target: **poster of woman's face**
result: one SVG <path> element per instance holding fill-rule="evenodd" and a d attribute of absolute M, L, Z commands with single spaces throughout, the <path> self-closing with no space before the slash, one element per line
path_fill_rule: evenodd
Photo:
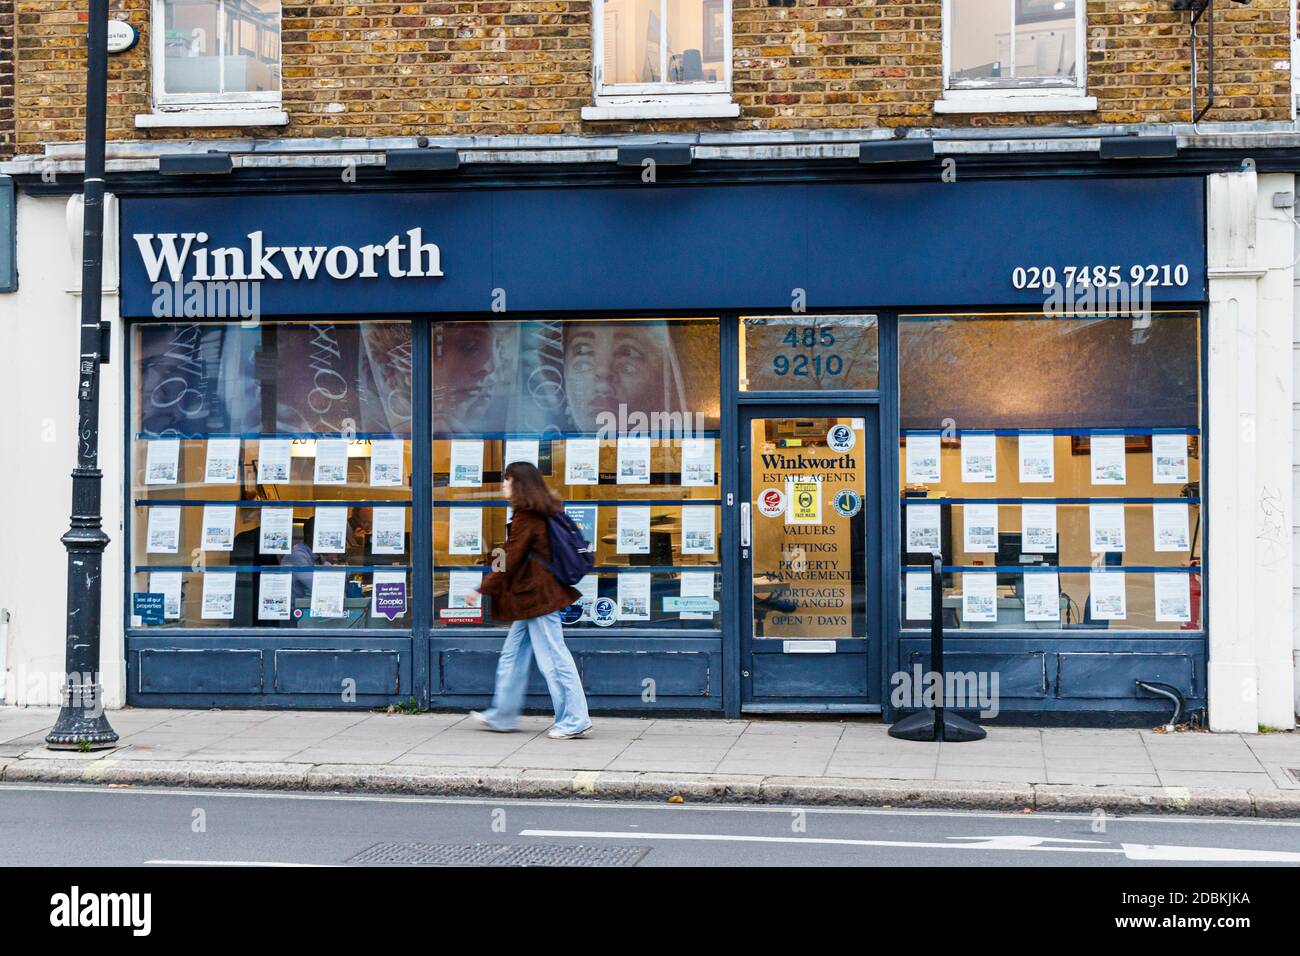
<path fill-rule="evenodd" d="M 675 423 L 684 422 L 683 414 L 716 409 L 716 374 L 697 376 L 695 381 L 683 373 L 677 336 L 688 323 L 670 323 L 660 320 L 556 320 L 517 322 L 441 322 L 434 325 L 433 399 L 434 433 L 476 435 L 495 433 L 618 433 L 672 416 Z M 716 324 L 709 323 L 698 332 L 716 368 L 717 344 Z M 696 398 L 692 392 L 709 393 L 714 397 Z"/>
<path fill-rule="evenodd" d="M 580 323 L 566 327 L 564 361 L 564 384 L 573 423 L 578 431 L 591 432 L 603 430 L 613 433 L 622 430 L 617 424 L 634 411 L 648 415 L 681 410 L 680 385 L 673 373 L 675 363 L 665 326 L 634 323 Z"/>
<path fill-rule="evenodd" d="M 504 431 L 509 425 L 511 399 L 519 364 L 520 325 L 516 323 L 470 322 L 438 322 L 433 327 L 433 394 L 434 432 L 472 434 L 490 431 Z"/>
<path fill-rule="evenodd" d="M 472 436 L 487 434 L 624 433 L 661 423 L 658 430 L 702 427 L 684 416 L 702 413 L 716 428 L 718 339 L 717 321 L 585 320 L 439 321 L 432 325 L 433 433 Z M 267 322 L 256 328 L 214 323 L 183 323 L 141 327 L 138 351 L 141 431 L 147 435 L 267 432 L 287 434 L 374 433 L 409 434 L 412 424 L 412 326 L 408 322 Z"/>

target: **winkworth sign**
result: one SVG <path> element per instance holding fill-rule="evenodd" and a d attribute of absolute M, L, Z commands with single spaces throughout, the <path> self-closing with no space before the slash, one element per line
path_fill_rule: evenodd
<path fill-rule="evenodd" d="M 416 227 L 383 242 L 360 245 L 269 245 L 262 230 L 249 233 L 242 245 L 210 247 L 208 232 L 166 233 L 136 233 L 132 236 L 149 283 L 222 280 L 314 281 L 318 276 L 339 280 L 380 278 L 404 278 L 442 277 L 439 246 L 424 241 L 422 228 Z"/>
<path fill-rule="evenodd" d="M 1072 281 L 1140 283 L 1150 302 L 1195 302 L 1205 299 L 1203 183 L 1195 177 L 1132 180 L 1071 178 L 960 183 L 667 185 L 298 195 L 124 198 L 121 205 L 123 314 L 148 318 L 162 296 L 179 303 L 185 283 L 256 283 L 261 314 L 309 315 L 400 313 L 756 308 L 784 310 L 801 297 L 810 309 L 985 305 L 1041 305 L 1053 285 Z"/>

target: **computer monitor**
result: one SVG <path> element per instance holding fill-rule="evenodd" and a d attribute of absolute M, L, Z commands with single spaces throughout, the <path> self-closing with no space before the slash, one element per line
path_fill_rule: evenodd
<path fill-rule="evenodd" d="M 1059 533 L 1056 539 L 1056 550 L 1052 552 L 1022 552 L 1022 535 L 1018 533 L 999 533 L 996 557 L 996 564 L 999 568 L 1050 567 L 1059 566 Z M 1021 595 L 1023 587 L 1023 574 L 1015 571 L 998 570 L 998 585 L 1010 585 L 1017 595 Z"/>

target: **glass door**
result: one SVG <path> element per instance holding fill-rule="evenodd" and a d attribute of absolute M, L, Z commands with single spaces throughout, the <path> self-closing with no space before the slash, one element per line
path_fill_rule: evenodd
<path fill-rule="evenodd" d="M 872 404 L 749 405 L 741 408 L 741 507 L 740 522 L 742 662 L 743 706 L 750 711 L 868 710 L 879 704 L 879 593 L 874 581 L 879 567 L 880 505 L 874 471 L 878 462 L 878 412 Z"/>

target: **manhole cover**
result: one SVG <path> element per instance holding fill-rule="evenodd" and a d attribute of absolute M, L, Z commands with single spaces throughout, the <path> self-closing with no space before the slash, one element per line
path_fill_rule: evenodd
<path fill-rule="evenodd" d="M 366 865 L 430 865 L 434 866 L 535 867 L 615 867 L 636 865 L 651 848 L 643 846 L 600 846 L 533 844 L 440 844 L 418 843 L 379 843 L 348 859 L 348 863 Z"/>

